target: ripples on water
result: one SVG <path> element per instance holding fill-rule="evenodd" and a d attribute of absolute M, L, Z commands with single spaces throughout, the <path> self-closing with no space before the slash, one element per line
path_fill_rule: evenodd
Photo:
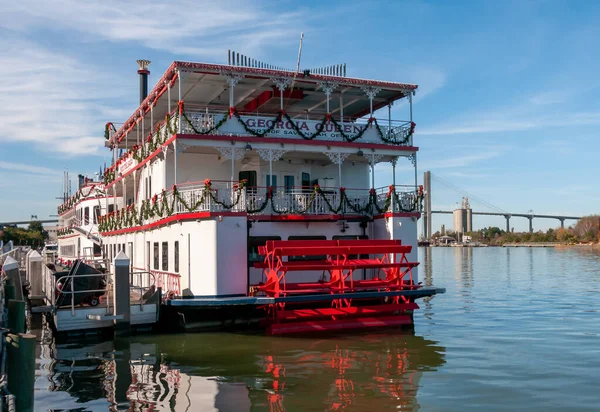
<path fill-rule="evenodd" d="M 35 410 L 134 410 L 219 411 L 396 410 L 598 410 L 600 403 L 600 304 L 600 253 L 591 250 L 561 249 L 439 248 L 420 250 L 422 263 L 420 278 L 426 284 L 447 287 L 447 294 L 420 301 L 421 308 L 415 315 L 415 332 L 397 331 L 310 338 L 271 338 L 257 335 L 205 334 L 138 336 L 125 341 L 67 344 L 56 344 L 45 327 L 36 331 L 40 336 L 35 402 Z"/>

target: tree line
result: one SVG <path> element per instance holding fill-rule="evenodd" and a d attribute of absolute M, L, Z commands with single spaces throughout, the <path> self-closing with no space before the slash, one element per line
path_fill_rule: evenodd
<path fill-rule="evenodd" d="M 494 245 L 501 245 L 506 243 L 553 242 L 558 242 L 567 244 L 590 243 L 600 243 L 600 215 L 590 215 L 582 218 L 574 225 L 567 228 L 548 229 L 546 232 L 540 231 L 531 233 L 527 232 L 507 232 L 497 227 L 487 227 L 476 231 L 465 233 L 465 235 L 471 236 L 473 242 L 479 242 Z M 436 232 L 433 236 L 433 238 L 441 236 L 440 232 Z M 448 232 L 447 234 L 456 238 L 452 232 Z"/>
<path fill-rule="evenodd" d="M 0 229 L 0 239 L 7 243 L 12 240 L 14 245 L 25 245 L 35 247 L 42 247 L 48 238 L 48 232 L 43 229 L 43 224 L 39 221 L 31 221 L 27 229 L 14 226 L 5 226 Z"/>

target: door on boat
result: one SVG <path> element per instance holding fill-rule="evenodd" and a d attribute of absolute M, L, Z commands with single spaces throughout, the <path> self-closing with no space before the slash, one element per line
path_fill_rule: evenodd
<path fill-rule="evenodd" d="M 255 190 L 257 186 L 257 172 L 254 170 L 248 170 L 246 171 L 240 171 L 238 177 L 239 177 L 239 181 L 246 180 L 247 182 L 246 186 L 248 189 Z"/>

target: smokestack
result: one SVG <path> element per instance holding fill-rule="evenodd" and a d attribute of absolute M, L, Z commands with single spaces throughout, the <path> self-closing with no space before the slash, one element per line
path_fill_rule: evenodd
<path fill-rule="evenodd" d="M 139 66 L 139 70 L 137 72 L 140 76 L 140 105 L 148 94 L 148 76 L 150 73 L 148 67 L 151 62 L 150 60 L 136 60 Z"/>

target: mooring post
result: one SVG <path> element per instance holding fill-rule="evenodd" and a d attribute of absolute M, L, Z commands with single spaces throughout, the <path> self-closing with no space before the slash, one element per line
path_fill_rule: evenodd
<path fill-rule="evenodd" d="M 10 333 L 6 335 L 7 365 L 7 383 L 8 391 L 17 398 L 15 403 L 16 411 L 23 412 L 33 411 L 34 403 L 35 361 L 35 354 L 36 340 L 35 335 L 31 334 L 17 333 L 19 334 Z"/>
<path fill-rule="evenodd" d="M 43 267 L 43 260 L 41 255 L 37 251 L 33 251 L 28 255 L 27 266 L 27 279 L 29 283 L 30 287 L 30 299 L 38 299 L 42 298 Z"/>
<path fill-rule="evenodd" d="M 115 322 L 115 333 L 118 335 L 128 335 L 130 331 L 130 299 L 129 276 L 129 272 L 130 260 L 125 253 L 122 251 L 117 254 L 113 261 L 113 276 L 114 316 L 116 317 Z"/>
<path fill-rule="evenodd" d="M 15 286 L 15 295 L 14 299 L 19 300 L 23 300 L 23 293 L 20 275 L 18 262 L 13 258 L 9 256 L 5 261 L 2 269 L 6 274 L 7 278 L 12 280 L 12 281 Z"/>
<path fill-rule="evenodd" d="M 7 309 L 8 307 L 8 316 L 7 325 L 9 330 L 14 333 L 25 333 L 25 301 L 11 300 L 8 301 Z"/>

